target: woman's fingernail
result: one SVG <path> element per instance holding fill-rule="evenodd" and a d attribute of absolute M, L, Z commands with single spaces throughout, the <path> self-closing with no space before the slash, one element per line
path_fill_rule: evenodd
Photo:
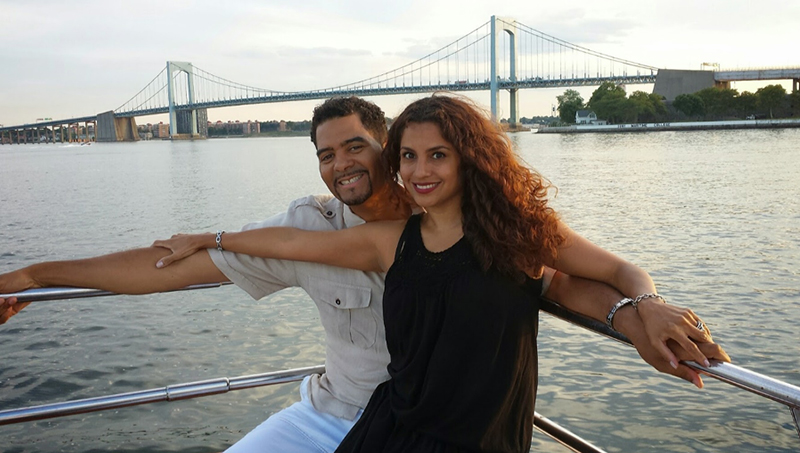
<path fill-rule="evenodd" d="M 158 268 L 162 268 L 163 266 L 163 261 L 159 261 L 156 263 L 156 267 Z"/>
<path fill-rule="evenodd" d="M 670 361 L 670 365 L 674 368 L 672 369 L 677 369 L 677 365 L 674 361 Z"/>
<path fill-rule="evenodd" d="M 710 367 L 710 363 L 708 359 L 704 359 L 703 364 L 704 362 L 705 367 Z"/>

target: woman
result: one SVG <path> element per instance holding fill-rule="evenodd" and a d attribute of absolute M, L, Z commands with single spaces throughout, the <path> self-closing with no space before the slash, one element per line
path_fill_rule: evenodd
<path fill-rule="evenodd" d="M 274 228 L 227 234 L 183 235 L 153 244 L 171 249 L 174 253 L 158 263 L 160 268 L 201 248 L 215 247 L 264 257 L 318 262 L 368 271 L 387 272 L 384 307 L 387 343 L 391 357 L 389 372 L 391 379 L 377 387 L 363 414 L 337 451 L 488 451 L 529 451 L 537 380 L 536 338 L 543 266 L 610 284 L 629 297 L 636 298 L 645 325 L 663 314 L 652 280 L 646 272 L 583 239 L 562 223 L 547 202 L 548 183 L 518 161 L 505 134 L 483 114 L 462 99 L 438 95 L 414 102 L 397 118 L 390 131 L 384 156 L 391 174 L 400 177 L 414 202 L 426 211 L 406 221 L 374 222 L 341 231 L 315 232 Z"/>

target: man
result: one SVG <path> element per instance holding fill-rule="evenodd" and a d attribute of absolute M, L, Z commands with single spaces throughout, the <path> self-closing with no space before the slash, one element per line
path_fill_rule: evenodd
<path fill-rule="evenodd" d="M 43 286 L 74 286 L 99 288 L 121 293 L 138 294 L 169 290 L 199 283 L 232 281 L 257 299 L 286 287 L 297 286 L 304 288 L 317 305 L 326 335 L 326 373 L 305 378 L 301 386 L 301 401 L 275 414 L 236 444 L 228 451 L 315 452 L 333 451 L 358 418 L 376 386 L 388 378 L 386 367 L 389 361 L 385 340 L 382 311 L 383 274 L 355 271 L 308 263 L 261 259 L 214 249 L 199 252 L 162 269 L 156 269 L 155 263 L 169 254 L 168 250 L 151 247 L 82 260 L 42 263 L 0 276 L 0 294 Z M 293 226 L 306 229 L 325 230 L 349 228 L 365 222 L 406 218 L 412 213 L 400 187 L 388 178 L 379 155 L 388 135 L 383 111 L 372 103 L 353 97 L 330 99 L 316 108 L 312 122 L 311 138 L 318 156 L 320 174 L 333 196 L 311 196 L 293 201 L 287 211 L 262 222 L 246 225 L 244 229 L 272 226 Z M 622 296 L 611 287 L 557 273 L 548 273 L 551 282 L 544 295 L 576 311 L 601 321 Z M 683 365 L 672 367 L 649 342 L 637 313 L 624 307 L 616 315 L 614 325 L 634 342 L 645 360 L 657 368 L 701 385 L 698 375 Z M 693 355 L 673 344 L 681 359 L 728 358 L 718 346 L 711 342 L 700 344 L 702 353 L 695 350 Z M 0 299 L 0 324 L 18 312 L 26 305 Z"/>

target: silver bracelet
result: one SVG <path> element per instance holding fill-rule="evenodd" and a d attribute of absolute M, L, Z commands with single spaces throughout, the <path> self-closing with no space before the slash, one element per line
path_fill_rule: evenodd
<path fill-rule="evenodd" d="M 636 310 L 638 311 L 638 305 L 642 300 L 650 298 L 654 298 L 659 299 L 664 303 L 666 303 L 666 302 L 665 298 L 658 294 L 654 293 L 647 293 L 639 295 L 631 301 L 631 303 Z"/>
<path fill-rule="evenodd" d="M 621 300 L 614 305 L 610 311 L 606 318 L 606 324 L 609 329 L 616 332 L 613 326 L 613 319 L 617 311 L 624 306 L 628 304 L 633 304 L 634 300 L 626 297 Z"/>
<path fill-rule="evenodd" d="M 224 251 L 224 250 L 221 244 L 221 240 L 222 234 L 225 232 L 222 230 L 217 230 L 215 239 L 216 245 L 216 249 L 221 252 Z"/>

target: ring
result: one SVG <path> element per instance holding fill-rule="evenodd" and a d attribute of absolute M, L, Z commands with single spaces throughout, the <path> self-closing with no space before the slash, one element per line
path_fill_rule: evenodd
<path fill-rule="evenodd" d="M 698 320 L 696 326 L 697 329 L 701 331 L 703 331 L 705 330 L 705 326 L 702 320 Z"/>

